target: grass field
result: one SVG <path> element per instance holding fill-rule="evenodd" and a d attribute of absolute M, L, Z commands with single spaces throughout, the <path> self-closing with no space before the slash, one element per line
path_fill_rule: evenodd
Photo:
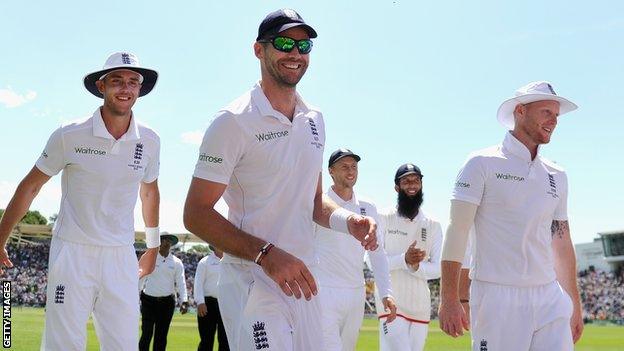
<path fill-rule="evenodd" d="M 13 307 L 12 312 L 12 345 L 11 350 L 17 350 L 30 351 L 39 349 L 43 327 L 43 309 Z M 583 337 L 575 349 L 579 351 L 599 350 L 604 351 L 624 351 L 624 327 L 588 325 L 585 329 Z M 168 342 L 168 350 L 195 350 L 199 340 L 196 324 L 196 316 L 192 314 L 183 315 L 175 314 L 170 330 Z M 425 349 L 430 350 L 450 351 L 459 350 L 469 350 L 470 341 L 468 335 L 458 339 L 450 338 L 442 333 L 438 327 L 437 321 L 430 325 L 429 335 Z M 361 329 L 360 338 L 358 342 L 357 350 L 368 351 L 378 350 L 378 332 L 376 320 L 366 319 Z M 97 340 L 92 323 L 88 324 L 88 350 L 98 350 Z"/>

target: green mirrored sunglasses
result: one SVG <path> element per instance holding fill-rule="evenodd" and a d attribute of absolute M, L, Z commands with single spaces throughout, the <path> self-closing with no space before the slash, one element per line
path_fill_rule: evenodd
<path fill-rule="evenodd" d="M 313 44 L 310 39 L 306 39 L 296 40 L 292 38 L 283 36 L 275 36 L 277 37 L 267 39 L 259 40 L 259 42 L 270 42 L 276 50 L 284 52 L 291 52 L 296 46 L 300 54 L 308 54 L 312 49 Z"/>

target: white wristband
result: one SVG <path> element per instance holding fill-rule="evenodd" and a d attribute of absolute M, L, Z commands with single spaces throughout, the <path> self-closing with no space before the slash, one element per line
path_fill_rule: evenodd
<path fill-rule="evenodd" d="M 160 234 L 159 227 L 146 227 L 145 230 L 145 239 L 148 250 L 150 248 L 155 248 L 160 246 Z"/>
<path fill-rule="evenodd" d="M 335 210 L 331 213 L 329 220 L 329 224 L 331 229 L 337 231 L 342 232 L 346 234 L 350 234 L 348 227 L 348 218 L 353 215 L 355 215 L 355 213 L 340 207 Z"/>

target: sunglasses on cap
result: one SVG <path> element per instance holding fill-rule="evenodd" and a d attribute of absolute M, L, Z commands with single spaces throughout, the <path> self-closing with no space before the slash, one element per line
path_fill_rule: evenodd
<path fill-rule="evenodd" d="M 272 38 L 259 40 L 259 42 L 270 42 L 275 49 L 279 51 L 288 53 L 292 51 L 296 46 L 300 54 L 304 55 L 309 54 L 312 49 L 313 44 L 310 39 L 306 39 L 296 40 L 292 38 L 283 36 L 277 36 Z"/>

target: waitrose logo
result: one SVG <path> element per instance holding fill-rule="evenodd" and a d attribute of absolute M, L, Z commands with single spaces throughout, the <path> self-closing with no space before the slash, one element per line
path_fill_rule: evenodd
<path fill-rule="evenodd" d="M 279 131 L 273 132 L 274 131 L 258 134 L 255 135 L 259 142 L 267 141 L 279 138 L 288 136 L 289 132 L 287 130 L 283 131 Z"/>
<path fill-rule="evenodd" d="M 510 174 L 495 173 L 497 179 L 509 180 L 516 181 L 524 181 L 525 179 L 526 178 Z"/>
<path fill-rule="evenodd" d="M 80 154 L 95 155 L 102 156 L 106 155 L 106 151 L 102 150 L 94 149 L 90 147 L 74 147 L 75 153 Z"/>

